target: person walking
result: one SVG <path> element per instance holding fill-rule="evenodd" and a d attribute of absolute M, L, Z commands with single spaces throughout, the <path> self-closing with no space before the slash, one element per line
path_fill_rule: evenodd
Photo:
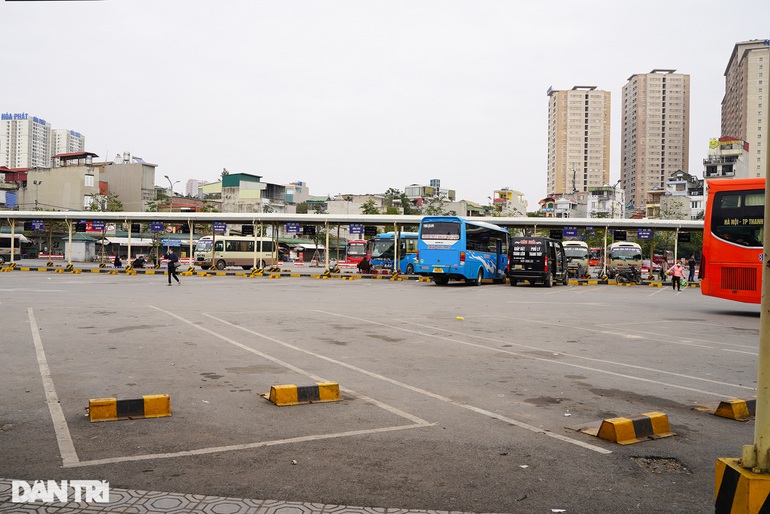
<path fill-rule="evenodd" d="M 690 283 L 694 283 L 695 279 L 696 262 L 695 255 L 691 254 L 690 258 L 688 259 L 687 263 L 689 270 L 688 282 Z"/>
<path fill-rule="evenodd" d="M 672 286 L 673 290 L 677 291 L 681 291 L 681 279 L 684 278 L 684 267 L 680 261 L 676 261 L 674 265 L 668 269 L 668 274 L 672 276 Z"/>
<path fill-rule="evenodd" d="M 168 286 L 172 285 L 171 281 L 172 277 L 177 281 L 177 285 L 182 285 L 178 277 L 176 272 L 177 266 L 179 259 L 174 250 L 169 248 L 168 252 L 164 255 L 164 259 L 167 260 L 168 266 Z"/>
<path fill-rule="evenodd" d="M 122 262 L 119 256 L 119 254 L 115 254 L 114 261 L 114 267 L 117 268 L 121 268 L 122 266 Z"/>

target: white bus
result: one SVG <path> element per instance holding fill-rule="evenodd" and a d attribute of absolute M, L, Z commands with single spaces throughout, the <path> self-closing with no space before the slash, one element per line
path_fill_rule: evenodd
<path fill-rule="evenodd" d="M 627 268 L 632 266 L 637 267 L 641 272 L 642 260 L 642 250 L 639 244 L 631 242 L 615 242 L 610 245 L 608 251 L 608 266 L 615 268 Z"/>
<path fill-rule="evenodd" d="M 14 261 L 18 260 L 25 256 L 34 248 L 34 244 L 22 234 L 15 234 L 13 241 L 13 259 L 11 259 L 11 246 L 12 241 L 11 234 L 5 233 L 0 235 L 0 264 L 13 260 Z"/>
<path fill-rule="evenodd" d="M 209 268 L 213 266 L 221 271 L 227 267 L 241 267 L 247 270 L 253 268 L 263 268 L 276 264 L 278 260 L 273 241 L 269 238 L 249 236 L 204 236 L 198 240 L 194 253 L 194 264 L 203 268 Z"/>

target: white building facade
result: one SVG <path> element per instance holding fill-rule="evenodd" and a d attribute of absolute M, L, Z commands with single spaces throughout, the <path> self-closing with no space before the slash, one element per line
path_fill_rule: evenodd
<path fill-rule="evenodd" d="M 5 166 L 12 169 L 19 168 L 49 167 L 51 163 L 52 148 L 51 137 L 51 125 L 43 119 L 23 113 L 1 113 L 0 118 L 0 166 Z"/>
<path fill-rule="evenodd" d="M 52 129 L 51 133 L 52 147 L 52 155 L 81 152 L 85 151 L 85 137 L 78 132 L 66 129 Z"/>

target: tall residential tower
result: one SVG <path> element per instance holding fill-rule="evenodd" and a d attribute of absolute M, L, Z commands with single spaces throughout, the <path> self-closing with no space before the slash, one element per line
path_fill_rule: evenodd
<path fill-rule="evenodd" d="M 725 95 L 722 102 L 721 125 L 721 136 L 747 141 L 748 145 L 748 177 L 764 177 L 766 168 L 768 147 L 768 115 L 763 112 L 768 109 L 762 106 L 768 101 L 763 99 L 768 93 L 768 73 L 770 62 L 770 40 L 754 40 L 736 43 L 725 71 Z"/>
<path fill-rule="evenodd" d="M 595 86 L 576 86 L 569 90 L 560 91 L 549 89 L 547 93 L 549 98 L 548 117 L 548 146 L 547 195 L 569 194 L 578 191 L 588 191 L 588 187 L 598 187 L 609 183 L 610 157 L 610 92 L 597 90 Z"/>
<path fill-rule="evenodd" d="M 621 182 L 626 194 L 626 199 L 634 209 L 645 209 L 648 199 L 648 191 L 662 190 L 668 177 L 677 170 L 688 171 L 690 100 L 690 75 L 678 74 L 672 69 L 654 69 L 650 73 L 632 75 L 622 89 L 623 144 L 621 154 Z"/>
<path fill-rule="evenodd" d="M 43 119 L 23 113 L 1 113 L 0 118 L 0 166 L 5 166 L 12 169 L 17 168 L 51 167 L 51 150 L 52 146 L 51 135 L 51 125 Z"/>

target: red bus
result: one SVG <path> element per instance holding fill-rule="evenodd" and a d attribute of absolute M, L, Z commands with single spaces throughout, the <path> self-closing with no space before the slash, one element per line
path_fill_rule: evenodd
<path fill-rule="evenodd" d="M 367 241 L 362 239 L 358 240 L 348 240 L 346 247 L 346 261 L 352 263 L 358 264 L 367 253 Z"/>
<path fill-rule="evenodd" d="M 703 235 L 703 248 L 699 272 L 701 294 L 748 303 L 760 303 L 761 297 L 765 182 L 764 178 L 747 179 L 720 179 L 708 181 L 708 195 L 705 212 Z"/>

